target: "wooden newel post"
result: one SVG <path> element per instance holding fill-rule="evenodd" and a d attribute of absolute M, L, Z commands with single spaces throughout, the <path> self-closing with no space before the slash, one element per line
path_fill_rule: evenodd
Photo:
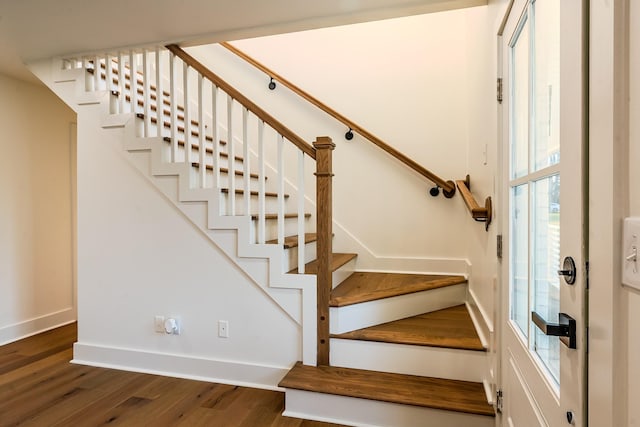
<path fill-rule="evenodd" d="M 317 272 L 317 365 L 329 365 L 329 302 L 332 285 L 332 273 L 331 269 L 332 255 L 332 155 L 335 145 L 329 137 L 318 137 L 313 145 L 316 150 L 316 178 L 317 240 L 316 244 L 318 265 Z"/>

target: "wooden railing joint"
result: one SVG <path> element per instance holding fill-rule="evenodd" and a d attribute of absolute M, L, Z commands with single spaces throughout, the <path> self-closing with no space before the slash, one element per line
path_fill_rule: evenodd
<path fill-rule="evenodd" d="M 492 219 L 492 200 L 490 196 L 486 197 L 484 207 L 481 207 L 475 199 L 470 190 L 471 186 L 469 174 L 465 179 L 456 181 L 457 186 L 464 201 L 474 220 L 485 223 L 485 228 L 487 231 Z"/>

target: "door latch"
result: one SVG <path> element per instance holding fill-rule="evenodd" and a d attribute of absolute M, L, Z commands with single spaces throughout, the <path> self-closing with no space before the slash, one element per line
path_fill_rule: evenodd
<path fill-rule="evenodd" d="M 546 335 L 551 336 L 558 336 L 561 342 L 571 349 L 577 349 L 576 322 L 571 316 L 564 313 L 559 313 L 559 323 L 556 324 L 552 323 L 548 323 L 535 311 L 531 313 L 532 320 L 537 327 Z"/>
<path fill-rule="evenodd" d="M 558 275 L 564 276 L 565 282 L 570 285 L 574 284 L 576 280 L 577 271 L 575 262 L 573 258 L 568 256 L 564 258 L 563 262 L 563 266 L 561 270 L 558 270 Z"/>

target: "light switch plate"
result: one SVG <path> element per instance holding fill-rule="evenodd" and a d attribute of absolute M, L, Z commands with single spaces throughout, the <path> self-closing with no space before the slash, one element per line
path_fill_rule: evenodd
<path fill-rule="evenodd" d="M 622 263 L 622 283 L 633 288 L 640 289 L 640 217 L 629 217 L 624 219 L 623 232 Z"/>

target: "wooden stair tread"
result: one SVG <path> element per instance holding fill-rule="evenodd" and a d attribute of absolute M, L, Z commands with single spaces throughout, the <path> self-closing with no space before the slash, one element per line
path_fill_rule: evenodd
<path fill-rule="evenodd" d="M 241 170 L 237 170 L 237 169 L 234 171 L 236 176 L 244 176 L 244 172 Z M 227 174 L 229 173 L 229 169 L 227 168 L 221 167 L 219 172 Z M 192 162 L 192 166 L 196 168 L 200 168 L 200 163 L 198 162 Z M 258 179 L 259 175 L 254 173 L 250 173 L 250 177 L 254 179 Z M 213 165 L 208 165 L 207 163 L 206 167 L 207 171 L 213 171 Z M 263 178 L 267 180 L 267 177 Z"/>
<path fill-rule="evenodd" d="M 466 306 L 463 304 L 452 307 L 399 320 L 346 333 L 330 335 L 334 338 L 370 341 L 391 343 L 481 351 L 486 351 L 481 342 Z"/>
<path fill-rule="evenodd" d="M 289 249 L 293 248 L 298 247 L 298 235 L 293 235 L 285 237 L 284 242 L 283 249 Z M 305 237 L 304 240 L 305 244 L 313 242 L 317 240 L 317 233 L 305 233 Z M 279 243 L 277 238 L 265 242 L 268 244 L 275 244 Z"/>
<path fill-rule="evenodd" d="M 271 197 L 273 198 L 278 197 L 278 194 L 274 192 L 265 192 L 265 197 Z M 260 192 L 256 191 L 252 190 L 253 191 L 250 191 L 251 196 L 258 196 Z M 242 189 L 235 189 L 235 193 L 238 194 L 244 194 L 244 190 Z M 229 193 L 229 188 L 222 188 L 220 189 L 222 193 Z M 285 199 L 286 198 L 290 197 L 289 194 L 284 194 Z"/>
<path fill-rule="evenodd" d="M 265 219 L 270 220 L 274 220 L 278 218 L 278 214 L 277 214 L 271 213 L 273 214 L 265 214 Z M 296 213 L 287 213 L 283 216 L 287 219 L 298 218 L 298 214 Z M 259 216 L 258 214 L 252 214 L 251 217 L 252 220 L 258 220 Z M 311 213 L 305 213 L 303 217 L 307 218 L 311 217 Z"/>
<path fill-rule="evenodd" d="M 358 256 L 354 253 L 332 253 L 332 259 L 331 270 L 335 271 L 339 268 Z M 318 261 L 317 259 L 305 264 L 305 274 L 317 274 L 317 267 Z M 290 271 L 289 274 L 298 274 L 298 268 Z"/>
<path fill-rule="evenodd" d="M 298 362 L 279 383 L 280 387 L 299 390 L 359 398 L 445 410 L 495 417 L 494 409 L 487 401 L 484 387 L 482 383 L 407 375 L 327 366 L 306 366 Z"/>
<path fill-rule="evenodd" d="M 212 154 L 213 152 L 213 148 L 211 147 L 206 147 L 204 151 L 208 154 Z M 195 143 L 191 143 L 192 149 L 199 150 L 199 145 Z M 182 140 L 178 140 L 178 145 L 184 147 L 186 141 Z M 169 137 L 163 137 L 163 141 L 168 142 L 166 143 L 171 143 L 171 138 Z M 219 140 L 219 144 L 223 146 L 227 144 L 227 142 L 223 140 Z M 224 152 L 220 152 L 221 157 L 228 157 L 228 154 Z M 243 161 L 243 157 L 235 156 L 236 160 L 238 160 Z"/>
<path fill-rule="evenodd" d="M 338 307 L 417 292 L 439 288 L 464 283 L 468 281 L 462 276 L 434 275 L 393 273 L 355 272 L 331 292 L 330 306 Z"/>

